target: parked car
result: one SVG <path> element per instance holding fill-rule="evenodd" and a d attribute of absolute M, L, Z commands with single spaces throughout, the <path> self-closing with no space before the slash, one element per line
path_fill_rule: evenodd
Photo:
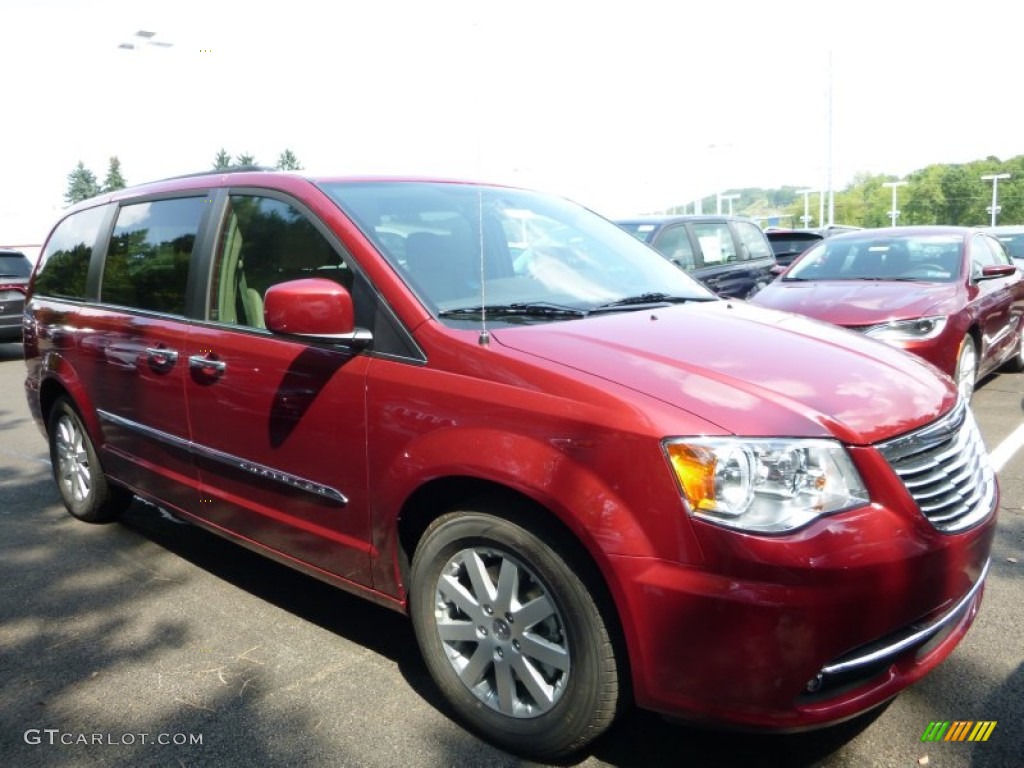
<path fill-rule="evenodd" d="M 984 228 L 984 230 L 998 239 L 1018 266 L 1024 268 L 1024 225 L 1001 225 L 993 227 Z"/>
<path fill-rule="evenodd" d="M 0 248 L 0 343 L 21 341 L 25 293 L 32 267 L 31 263 L 21 251 Z"/>
<path fill-rule="evenodd" d="M 830 225 L 819 228 L 793 229 L 770 228 L 765 230 L 765 234 L 772 248 L 777 264 L 783 267 L 789 266 L 799 255 L 818 242 L 833 235 L 863 229 L 859 227 L 840 225 Z"/>
<path fill-rule="evenodd" d="M 804 254 L 787 272 L 754 300 L 759 305 L 803 314 L 849 328 L 919 355 L 953 377 L 964 399 L 970 398 L 977 379 L 1005 364 L 1016 370 L 1024 369 L 1024 325 L 1024 279 L 1000 243 L 989 234 L 967 227 L 900 227 L 865 231 L 828 238 Z"/>
<path fill-rule="evenodd" d="M 56 486 L 69 513 L 85 522 L 113 521 L 136 494 L 166 510 L 328 583 L 410 616 L 428 670 L 452 709 L 471 728 L 509 751 L 547 759 L 576 752 L 604 730 L 626 705 L 739 726 L 791 729 L 831 724 L 882 704 L 949 656 L 981 606 L 999 491 L 974 420 L 950 381 L 922 361 L 844 331 L 716 296 L 648 247 L 596 214 L 559 198 L 507 187 L 426 180 L 311 178 L 292 173 L 240 172 L 174 179 L 108 194 L 68 209 L 48 237 L 29 291 L 25 339 L 28 403 L 49 444 Z"/>
<path fill-rule="evenodd" d="M 773 270 L 776 264 L 771 247 L 759 226 L 751 220 L 742 217 L 713 215 L 698 216 L 648 216 L 620 220 L 616 223 L 721 296 L 735 298 L 749 298 L 775 277 Z"/>

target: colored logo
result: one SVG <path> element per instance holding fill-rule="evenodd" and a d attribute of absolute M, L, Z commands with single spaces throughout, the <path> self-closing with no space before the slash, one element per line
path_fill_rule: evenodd
<path fill-rule="evenodd" d="M 997 721 L 932 721 L 921 736 L 921 742 L 954 741 L 958 742 L 969 741 L 976 742 L 987 741 L 997 725 Z"/>

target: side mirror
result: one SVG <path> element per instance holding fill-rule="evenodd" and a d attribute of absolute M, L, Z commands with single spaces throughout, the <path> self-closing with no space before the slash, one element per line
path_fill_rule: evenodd
<path fill-rule="evenodd" d="M 365 344 L 372 340 L 372 332 L 355 328 L 352 298 L 347 289 L 334 281 L 322 278 L 307 278 L 280 283 L 269 288 L 264 296 L 264 313 L 265 327 L 274 333 L 330 342 Z"/>
<path fill-rule="evenodd" d="M 982 268 L 981 274 L 978 279 L 981 280 L 1008 277 L 1017 273 L 1018 269 L 1015 265 L 987 265 Z"/>

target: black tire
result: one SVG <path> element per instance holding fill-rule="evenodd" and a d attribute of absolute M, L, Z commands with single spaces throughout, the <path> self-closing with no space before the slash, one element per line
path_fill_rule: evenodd
<path fill-rule="evenodd" d="M 55 401 L 48 418 L 47 432 L 53 474 L 63 503 L 73 517 L 88 523 L 104 523 L 114 521 L 131 503 L 133 495 L 125 489 L 111 485 L 104 474 L 91 438 L 80 416 L 67 397 L 62 396 Z"/>
<path fill-rule="evenodd" d="M 600 608 L 578 573 L 561 554 L 528 529 L 501 517 L 477 511 L 451 512 L 432 522 L 416 549 L 411 571 L 410 611 L 418 642 L 428 669 L 445 698 L 471 729 L 498 746 L 521 755 L 548 760 L 575 753 L 607 729 L 619 710 L 621 688 L 615 651 Z M 465 683 L 455 667 L 460 666 L 469 681 Z"/>

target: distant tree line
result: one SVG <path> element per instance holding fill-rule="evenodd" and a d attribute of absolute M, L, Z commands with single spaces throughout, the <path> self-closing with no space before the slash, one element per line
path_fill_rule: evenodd
<path fill-rule="evenodd" d="M 892 188 L 883 186 L 886 182 L 907 181 L 897 188 L 898 225 L 925 224 L 986 225 L 991 223 L 992 181 L 981 179 L 983 175 L 1009 173 L 1011 178 L 998 180 L 997 224 L 1024 224 L 1024 154 L 1005 161 L 992 157 L 964 164 L 934 164 L 913 172 L 903 179 L 887 174 L 858 174 L 848 186 L 835 192 L 834 223 L 870 227 L 890 226 L 891 222 Z M 779 189 L 749 188 L 727 190 L 730 195 L 739 195 L 733 202 L 733 213 L 757 218 L 764 224 L 773 221 L 797 227 L 803 226 L 804 197 L 799 193 L 802 187 L 785 186 Z M 816 191 L 809 196 L 808 214 L 811 218 L 808 226 L 819 227 L 820 193 Z M 716 196 L 701 198 L 699 206 L 703 214 L 716 213 L 718 200 Z M 667 214 L 693 214 L 698 205 L 692 203 L 665 209 Z M 723 202 L 722 211 L 728 213 L 728 206 Z"/>
<path fill-rule="evenodd" d="M 121 171 L 121 166 L 118 156 L 110 157 L 107 174 L 102 184 L 98 180 L 95 174 L 80 161 L 67 177 L 67 186 L 64 198 L 66 203 L 73 204 L 100 194 L 125 188 L 126 182 Z M 258 165 L 255 156 L 249 153 L 241 153 L 234 158 L 222 147 L 215 156 L 212 168 L 218 170 Z M 275 168 L 279 170 L 302 170 L 302 166 L 294 153 L 289 149 L 285 149 L 279 155 Z"/>

